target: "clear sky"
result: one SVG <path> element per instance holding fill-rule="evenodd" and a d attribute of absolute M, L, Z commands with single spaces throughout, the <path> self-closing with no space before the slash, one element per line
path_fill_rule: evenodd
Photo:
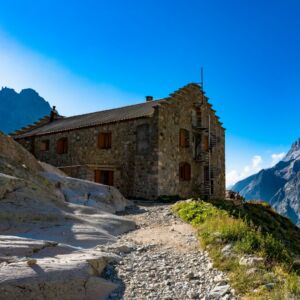
<path fill-rule="evenodd" d="M 17 89 L 32 87 L 51 103 L 57 105 L 59 112 L 65 115 L 77 114 L 144 101 L 144 95 L 152 95 L 156 98 L 163 97 L 190 82 L 199 82 L 201 65 L 205 71 L 205 90 L 227 130 L 227 183 L 230 184 L 264 167 L 269 167 L 287 151 L 293 141 L 300 137 L 299 128 L 300 96 L 299 84 L 300 76 L 300 0 L 294 0 L 157 0 L 148 1 L 114 0 L 110 1 L 92 0 L 78 1 L 38 0 L 0 0 L 0 86 L 8 86 Z"/>

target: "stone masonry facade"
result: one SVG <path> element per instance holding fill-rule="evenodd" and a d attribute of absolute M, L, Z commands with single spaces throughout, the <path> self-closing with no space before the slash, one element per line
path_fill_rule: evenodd
<path fill-rule="evenodd" d="M 196 84 L 190 84 L 176 91 L 167 98 L 155 101 L 148 97 L 147 103 L 108 111 L 67 118 L 49 118 L 49 122 L 45 122 L 44 117 L 42 125 L 31 126 L 14 133 L 14 138 L 30 151 L 40 160 L 60 168 L 69 176 L 113 185 L 119 189 L 123 195 L 129 198 L 156 199 L 163 195 L 184 197 L 217 198 L 225 198 L 225 130 L 208 101 L 200 86 Z M 109 134 L 110 138 L 108 147 L 104 148 L 99 147 L 99 134 Z M 57 149 L 61 140 L 65 140 L 65 148 L 61 151 Z M 89 118 L 95 118 L 94 122 L 89 122 Z M 109 119 L 109 113 L 113 116 Z M 108 177 L 113 178 L 108 181 Z"/>

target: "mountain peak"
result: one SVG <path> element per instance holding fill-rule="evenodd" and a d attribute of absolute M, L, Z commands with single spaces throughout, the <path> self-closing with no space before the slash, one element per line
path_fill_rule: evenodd
<path fill-rule="evenodd" d="M 43 98 L 34 90 L 30 88 L 23 89 L 20 93 L 17 92 L 13 89 L 7 87 L 3 87 L 0 91 L 0 131 L 3 131 L 5 133 L 9 133 L 35 122 L 46 115 L 50 115 L 51 108 L 48 102 Z"/>
<path fill-rule="evenodd" d="M 288 161 L 293 160 L 299 158 L 300 158 L 300 138 L 298 138 L 292 145 L 289 151 L 283 160 L 284 161 Z"/>
<path fill-rule="evenodd" d="M 30 88 L 25 88 L 27 89 L 22 89 L 20 93 L 21 94 L 23 94 L 33 96 L 39 96 L 39 95 L 35 90 Z"/>

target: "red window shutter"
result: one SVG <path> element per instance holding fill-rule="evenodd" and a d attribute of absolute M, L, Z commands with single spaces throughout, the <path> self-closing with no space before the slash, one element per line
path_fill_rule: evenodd
<path fill-rule="evenodd" d="M 58 154 L 62 154 L 63 153 L 63 149 L 62 140 L 58 140 L 57 143 L 57 152 Z"/>
<path fill-rule="evenodd" d="M 179 174 L 180 180 L 184 181 L 188 181 L 191 180 L 191 168 L 190 164 L 186 163 L 181 163 L 179 169 Z"/>
<path fill-rule="evenodd" d="M 102 149 L 103 148 L 105 147 L 105 138 L 104 133 L 99 133 L 98 138 L 98 147 Z"/>
<path fill-rule="evenodd" d="M 95 170 L 94 173 L 94 180 L 96 183 L 100 183 L 101 181 L 101 171 L 99 170 Z"/>
<path fill-rule="evenodd" d="M 109 132 L 101 132 L 100 134 L 99 132 L 98 139 L 98 147 L 101 149 L 107 149 L 111 148 L 112 140 L 112 136 L 111 138 L 112 134 Z"/>
<path fill-rule="evenodd" d="M 204 151 L 208 151 L 209 149 L 209 140 L 208 136 L 205 136 L 204 139 Z"/>
<path fill-rule="evenodd" d="M 188 130 L 182 129 L 180 129 L 179 134 L 179 143 L 180 147 L 189 147 L 189 134 Z"/>

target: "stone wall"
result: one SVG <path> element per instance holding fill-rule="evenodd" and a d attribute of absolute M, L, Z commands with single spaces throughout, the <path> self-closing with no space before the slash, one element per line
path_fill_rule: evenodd
<path fill-rule="evenodd" d="M 198 196 L 209 197 L 209 194 L 204 185 L 204 170 L 205 166 L 215 171 L 209 183 L 208 190 L 213 183 L 214 188 L 211 198 L 224 198 L 225 194 L 225 168 L 224 145 L 224 130 L 221 125 L 206 98 L 197 86 L 182 89 L 177 93 L 172 94 L 168 99 L 168 103 L 162 104 L 159 110 L 159 176 L 159 194 L 164 195 L 179 195 L 183 197 Z M 203 150 L 205 137 L 209 135 L 209 126 L 211 134 L 213 131 L 218 140 L 215 146 L 208 152 L 206 161 L 195 161 L 195 134 L 199 135 L 201 139 L 201 147 Z M 182 181 L 179 177 L 179 165 L 184 162 L 189 163 L 191 167 L 191 181 Z M 202 122 L 201 127 L 207 130 L 195 128 L 192 123 L 193 112 L 197 106 L 201 106 L 202 116 Z M 190 143 L 189 147 L 179 147 L 179 132 L 181 128 L 188 130 Z"/>
<path fill-rule="evenodd" d="M 158 140 L 157 135 L 156 116 L 150 118 L 145 118 L 82 129 L 72 130 L 72 131 L 36 137 L 34 143 L 34 154 L 39 159 L 60 168 L 70 176 L 94 181 L 94 170 L 110 170 L 114 171 L 114 186 L 118 188 L 126 197 L 133 197 L 149 199 L 157 198 L 158 194 L 157 187 L 157 144 Z M 144 144 L 145 149 L 137 154 L 136 134 L 137 128 L 142 125 L 148 125 L 149 130 L 148 147 Z M 112 145 L 111 149 L 98 149 L 98 134 L 101 132 L 112 132 Z M 57 141 L 63 137 L 68 137 L 68 152 L 64 154 L 57 154 L 56 147 Z M 39 151 L 40 147 L 43 140 L 50 140 L 49 151 Z"/>

